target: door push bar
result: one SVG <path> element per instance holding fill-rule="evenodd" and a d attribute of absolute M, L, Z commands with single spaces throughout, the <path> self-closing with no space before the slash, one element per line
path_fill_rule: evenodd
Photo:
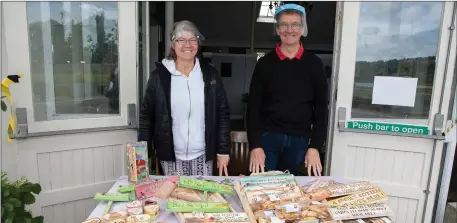
<path fill-rule="evenodd" d="M 384 135 L 400 136 L 407 137 L 420 138 L 424 138 L 440 140 L 444 140 L 446 138 L 443 136 L 444 126 L 443 127 L 444 120 L 444 115 L 440 114 L 435 114 L 433 124 L 432 135 L 424 135 L 408 133 L 391 132 L 377 131 L 373 130 L 357 129 L 347 128 L 347 124 L 346 115 L 347 109 L 344 107 L 339 107 L 337 111 L 338 125 L 338 130 L 341 132 L 351 132 L 371 134 Z"/>
<path fill-rule="evenodd" d="M 30 133 L 28 132 L 27 113 L 27 108 L 16 108 L 16 115 L 17 125 L 16 129 L 14 133 L 10 138 L 15 139 L 27 138 L 31 137 L 48 136 L 68 134 L 83 133 L 103 131 L 121 130 L 128 129 L 138 129 L 138 122 L 136 108 L 136 104 L 127 104 L 127 125 L 123 126 L 109 127 L 93 128 L 79 129 L 59 131 L 38 132 Z"/>

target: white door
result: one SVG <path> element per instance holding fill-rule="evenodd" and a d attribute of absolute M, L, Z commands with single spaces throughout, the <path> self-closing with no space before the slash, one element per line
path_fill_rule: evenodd
<path fill-rule="evenodd" d="M 7 67 L 8 74 L 23 73 L 24 77 L 12 89 L 18 126 L 15 137 L 16 141 L 18 175 L 28 177 L 30 181 L 41 183 L 42 191 L 32 209 L 33 215 L 43 215 L 46 222 L 81 222 L 90 214 L 96 203 L 92 198 L 96 192 L 106 192 L 119 176 L 126 174 L 124 144 L 137 140 L 137 103 L 138 99 L 137 76 L 137 57 L 138 53 L 137 40 L 137 2 L 112 2 L 2 2 L 5 43 Z"/>
<path fill-rule="evenodd" d="M 455 63 L 456 35 L 455 29 L 450 29 L 453 15 L 453 2 L 345 2 L 339 4 L 337 23 L 338 46 L 335 52 L 338 56 L 335 60 L 336 88 L 334 109 L 333 136 L 331 143 L 330 175 L 343 177 L 347 182 L 365 180 L 370 180 L 383 189 L 390 197 L 389 203 L 395 214 L 394 223 L 431 222 L 443 146 L 440 130 L 448 113 L 453 72 Z M 451 31 L 454 36 L 451 40 Z"/>

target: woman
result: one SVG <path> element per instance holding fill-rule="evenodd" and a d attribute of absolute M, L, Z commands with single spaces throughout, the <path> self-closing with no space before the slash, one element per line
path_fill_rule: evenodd
<path fill-rule="evenodd" d="M 212 175 L 213 162 L 216 158 L 220 176 L 223 172 L 228 176 L 227 166 L 229 161 L 230 143 L 230 132 L 229 127 L 230 123 L 228 102 L 221 78 L 216 69 L 211 64 L 200 61 L 196 56 L 204 38 L 192 22 L 182 21 L 174 24 L 171 34 L 170 52 L 166 59 L 156 63 L 156 69 L 150 75 L 140 112 L 139 141 L 148 141 L 148 146 L 153 141 L 157 156 L 162 168 L 164 175 L 201 175 L 205 176 Z M 149 148 L 150 154 L 153 149 Z"/>

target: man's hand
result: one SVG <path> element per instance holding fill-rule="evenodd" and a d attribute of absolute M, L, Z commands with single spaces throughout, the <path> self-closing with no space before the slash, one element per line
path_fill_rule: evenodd
<path fill-rule="evenodd" d="M 320 157 L 318 150 L 314 148 L 309 148 L 306 154 L 305 159 L 305 166 L 307 167 L 308 175 L 309 176 L 311 176 L 311 170 L 314 174 L 314 176 L 321 176 L 322 168 Z"/>
<path fill-rule="evenodd" d="M 230 159 L 228 155 L 224 155 L 222 156 L 218 155 L 217 158 L 217 167 L 219 170 L 219 176 L 222 176 L 223 171 L 225 174 L 225 176 L 228 176 L 228 171 L 227 167 Z"/>
<path fill-rule="evenodd" d="M 249 171 L 255 173 L 264 172 L 265 164 L 265 154 L 263 148 L 261 148 L 260 147 L 252 150 L 250 156 L 250 160 Z"/>

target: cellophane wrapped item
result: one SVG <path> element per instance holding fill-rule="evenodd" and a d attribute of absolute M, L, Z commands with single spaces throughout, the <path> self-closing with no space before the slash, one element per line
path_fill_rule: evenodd
<path fill-rule="evenodd" d="M 128 143 L 127 146 L 128 170 L 129 183 L 137 185 L 149 182 L 149 170 L 148 155 L 147 142 L 137 142 L 133 143 Z"/>

